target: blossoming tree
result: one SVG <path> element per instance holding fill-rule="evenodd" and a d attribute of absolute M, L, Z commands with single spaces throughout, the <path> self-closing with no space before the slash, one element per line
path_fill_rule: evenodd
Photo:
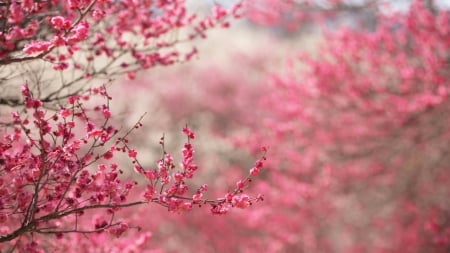
<path fill-rule="evenodd" d="M 189 11 L 184 0 L 126 1 L 89 0 L 47 1 L 31 0 L 17 1 L 1 0 L 0 5 L 0 86 L 2 90 L 0 99 L 2 127 L 0 145 L 0 250 L 5 252 L 92 251 L 136 251 L 143 245 L 148 237 L 148 231 L 127 241 L 119 240 L 103 245 L 105 232 L 118 238 L 130 229 L 139 230 L 139 224 L 134 224 L 120 213 L 125 209 L 150 203 L 162 205 L 172 212 L 190 211 L 194 206 L 210 205 L 212 214 L 224 214 L 232 207 L 245 208 L 262 197 L 251 197 L 243 193 L 247 183 L 263 168 L 264 154 L 255 164 L 246 176 L 220 198 L 208 199 L 203 194 L 209 189 L 207 184 L 195 187 L 188 183 L 196 174 L 198 167 L 195 163 L 193 146 L 194 132 L 186 126 L 183 130 L 187 140 L 183 147 L 179 167 L 165 147 L 164 135 L 160 140 L 161 156 L 155 167 L 146 167 L 139 162 L 138 152 L 128 140 L 129 136 L 142 127 L 141 118 L 129 130 L 121 130 L 110 109 L 112 99 L 106 88 L 114 76 L 124 74 L 130 79 L 135 78 L 135 71 L 187 61 L 198 52 L 194 47 L 185 51 L 178 49 L 176 45 L 206 37 L 207 30 L 217 27 L 229 27 L 228 19 L 240 16 L 241 2 L 227 10 L 216 4 L 211 13 L 201 16 Z M 123 152 L 129 161 L 128 165 L 120 164 L 115 160 Z M 132 168 L 135 177 L 124 178 L 120 175 Z M 78 241 L 78 248 L 72 245 Z M 138 188 L 144 188 L 140 194 Z"/>

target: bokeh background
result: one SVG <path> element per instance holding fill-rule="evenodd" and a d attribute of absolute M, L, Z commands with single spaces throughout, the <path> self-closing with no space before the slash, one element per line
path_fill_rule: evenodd
<path fill-rule="evenodd" d="M 334 5 L 328 1 L 316 1 L 304 6 L 302 1 L 287 8 L 275 8 L 281 1 L 254 1 L 252 16 L 231 22 L 229 29 L 217 29 L 208 35 L 208 39 L 195 45 L 199 52 L 192 61 L 171 67 L 157 68 L 141 73 L 133 81 L 117 80 L 125 85 L 111 85 L 110 90 L 116 104 L 112 107 L 124 125 L 132 126 L 143 112 L 147 112 L 143 127 L 129 139 L 140 151 L 140 160 L 147 166 L 154 166 L 160 152 L 158 141 L 164 132 L 168 149 L 176 153 L 183 140 L 179 130 L 186 124 L 196 131 L 196 157 L 201 169 L 196 183 L 209 182 L 209 197 L 234 187 L 234 182 L 245 175 L 258 155 L 258 146 L 269 146 L 267 167 L 247 191 L 254 194 L 263 194 L 266 200 L 245 210 L 233 210 L 225 216 L 212 216 L 206 208 L 183 214 L 170 214 L 163 207 L 153 206 L 130 212 L 137 219 L 146 216 L 143 228 L 152 233 L 146 247 L 149 251 L 178 252 L 448 252 L 450 248 L 450 179 L 448 102 L 449 76 L 448 67 L 449 35 L 448 1 L 342 1 L 341 5 Z M 191 8 L 201 11 L 214 2 L 193 3 Z"/>

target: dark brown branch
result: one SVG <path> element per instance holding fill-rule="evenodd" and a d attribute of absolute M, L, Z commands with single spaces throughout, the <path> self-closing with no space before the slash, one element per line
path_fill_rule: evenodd
<path fill-rule="evenodd" d="M 0 236 L 0 243 L 10 241 L 25 233 L 35 231 L 39 232 L 39 229 L 36 228 L 36 225 L 42 222 L 46 222 L 51 220 L 58 219 L 74 214 L 82 212 L 87 210 L 94 209 L 99 209 L 120 208 L 133 206 L 150 203 L 147 201 L 135 201 L 130 203 L 114 205 L 110 204 L 102 204 L 86 206 L 65 211 L 56 213 L 51 213 L 29 221 L 28 223 L 24 224 L 16 230 L 8 234 Z M 151 202 L 156 202 L 158 201 L 155 197 Z"/>

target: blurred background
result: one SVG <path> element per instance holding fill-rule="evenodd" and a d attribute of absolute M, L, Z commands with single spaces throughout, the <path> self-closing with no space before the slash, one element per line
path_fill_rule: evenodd
<path fill-rule="evenodd" d="M 126 85 L 112 85 L 110 91 L 115 102 L 112 108 L 124 125 L 132 126 L 143 112 L 147 112 L 142 128 L 129 139 L 139 151 L 141 162 L 152 168 L 160 153 L 158 141 L 164 132 L 168 149 L 176 155 L 183 141 L 180 129 L 187 123 L 196 133 L 196 155 L 200 168 L 199 176 L 193 185 L 208 181 L 210 198 L 234 188 L 234 182 L 245 175 L 259 156 L 258 148 L 264 145 L 269 147 L 267 167 L 247 191 L 253 194 L 263 194 L 265 201 L 245 210 L 233 210 L 225 216 L 211 216 L 207 207 L 184 214 L 170 214 L 162 207 L 149 207 L 129 214 L 138 217 L 150 217 L 147 229 L 153 233 L 147 247 L 149 251 L 180 252 L 450 252 L 450 214 L 449 105 L 448 98 L 449 80 L 448 63 L 450 41 L 448 8 L 450 1 L 377 1 L 371 0 L 337 1 L 287 1 L 255 0 L 247 3 L 247 16 L 233 21 L 229 28 L 212 30 L 207 39 L 195 44 L 198 52 L 191 61 L 140 73 L 134 81 L 122 80 Z M 231 5 L 232 1 L 192 1 L 191 9 L 208 11 L 213 4 Z M 193 46 L 180 44 L 180 48 Z"/>

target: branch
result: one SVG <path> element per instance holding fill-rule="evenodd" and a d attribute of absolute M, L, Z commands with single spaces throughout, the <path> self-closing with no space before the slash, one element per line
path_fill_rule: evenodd
<path fill-rule="evenodd" d="M 120 208 L 133 206 L 150 203 L 147 201 L 135 201 L 137 202 L 132 202 L 124 204 L 115 205 L 109 204 L 101 204 L 81 207 L 66 211 L 62 212 L 54 213 L 49 214 L 32 220 L 26 224 L 24 224 L 19 228 L 11 233 L 4 235 L 0 236 L 0 243 L 10 241 L 25 233 L 34 231 L 39 232 L 39 228 L 36 228 L 37 224 L 43 222 L 47 222 L 51 220 L 58 219 L 68 216 L 72 214 L 83 212 L 83 211 L 93 209 L 101 209 L 116 208 Z M 151 202 L 156 202 L 157 200 L 156 198 Z M 48 230 L 46 233 L 50 233 Z"/>

